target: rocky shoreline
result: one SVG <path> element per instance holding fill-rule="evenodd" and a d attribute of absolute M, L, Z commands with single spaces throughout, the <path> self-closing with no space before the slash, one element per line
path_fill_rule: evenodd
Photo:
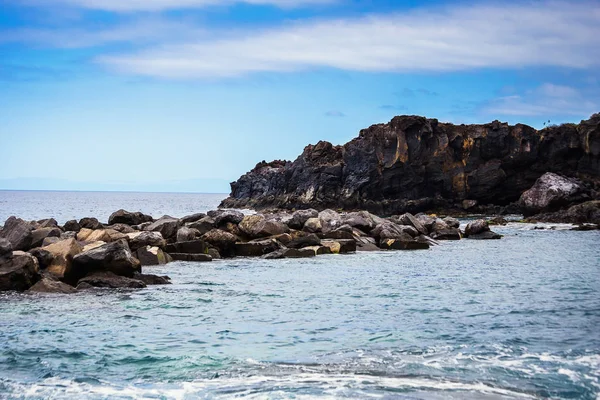
<path fill-rule="evenodd" d="M 156 284 L 169 284 L 169 278 L 145 273 L 142 268 L 178 261 L 209 262 L 215 259 L 237 257 L 262 257 L 266 259 L 307 258 L 325 254 L 339 254 L 379 250 L 425 250 L 443 240 L 478 239 L 498 239 L 502 236 L 491 231 L 486 220 L 477 220 L 469 223 L 464 231 L 459 230 L 459 221 L 453 217 L 439 218 L 423 214 L 413 215 L 408 213 L 387 218 L 381 218 L 366 211 L 341 213 L 329 209 L 320 211 L 308 209 L 297 211 L 247 215 L 235 210 L 218 210 L 177 218 L 165 216 L 156 220 L 139 212 L 118 211 L 112 214 L 108 222 L 104 224 L 93 218 L 69 221 L 60 227 L 56 220 L 25 221 L 11 216 L 0 231 L 0 291 L 21 291 L 49 293 L 70 293 L 93 288 L 140 288 Z"/>

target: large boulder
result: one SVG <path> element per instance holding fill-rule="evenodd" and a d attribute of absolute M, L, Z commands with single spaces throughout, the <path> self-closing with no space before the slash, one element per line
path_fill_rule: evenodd
<path fill-rule="evenodd" d="M 577 201 L 581 201 L 589 197 L 585 187 L 578 180 L 561 176 L 554 173 L 548 172 L 541 176 L 530 189 L 524 192 L 519 199 L 519 203 L 525 216 L 546 212 L 553 211 Z"/>
<path fill-rule="evenodd" d="M 110 225 L 106 228 L 111 229 L 119 232 L 124 234 L 136 232 L 136 230 L 132 228 L 132 226 L 126 224 L 120 223 Z"/>
<path fill-rule="evenodd" d="M 234 247 L 235 243 L 239 240 L 237 236 L 225 231 L 218 229 L 213 229 L 202 236 L 202 238 L 204 241 L 217 248 L 222 256 L 232 256 L 235 254 Z"/>
<path fill-rule="evenodd" d="M 204 213 L 196 213 L 191 215 L 185 216 L 180 219 L 183 224 L 192 223 L 200 220 L 206 217 L 206 214 Z"/>
<path fill-rule="evenodd" d="M 72 262 L 74 257 L 82 251 L 82 246 L 74 239 L 67 239 L 42 248 L 44 250 L 52 254 L 53 260 L 47 268 L 47 271 L 60 279 L 68 278 L 71 274 L 72 270 Z"/>
<path fill-rule="evenodd" d="M 448 216 L 449 217 L 445 217 L 443 220 L 447 225 L 450 228 L 459 228 L 460 226 L 460 222 L 458 219 Z"/>
<path fill-rule="evenodd" d="M 182 242 L 194 240 L 199 237 L 201 236 L 201 234 L 199 230 L 193 228 L 185 227 L 187 226 L 182 226 L 182 227 L 178 229 L 176 236 L 176 241 L 178 242 Z"/>
<path fill-rule="evenodd" d="M 377 225 L 373 217 L 373 215 L 366 211 L 359 211 L 357 212 L 352 212 L 347 214 L 343 217 L 342 222 L 344 224 L 350 225 L 351 227 L 355 227 L 365 232 L 369 232 Z"/>
<path fill-rule="evenodd" d="M 37 282 L 40 278 L 38 267 L 37 259 L 30 254 L 19 251 L 14 251 L 11 257 L 0 258 L 0 291 L 24 291 L 28 289 Z"/>
<path fill-rule="evenodd" d="M 223 224 L 228 223 L 238 224 L 242 221 L 244 217 L 244 213 L 234 210 L 214 210 L 207 213 L 209 217 L 214 218 L 216 226 L 220 226 Z"/>
<path fill-rule="evenodd" d="M 65 231 L 70 231 L 77 232 L 82 228 L 77 220 L 69 220 L 64 224 L 63 229 Z"/>
<path fill-rule="evenodd" d="M 200 233 L 202 235 L 208 232 L 215 227 L 215 222 L 214 218 L 213 218 L 206 216 L 194 222 L 188 223 L 187 227 L 198 230 Z"/>
<path fill-rule="evenodd" d="M 78 292 L 73 286 L 69 285 L 58 280 L 49 278 L 48 277 L 44 277 L 35 284 L 29 288 L 28 292 L 33 293 L 45 293 L 66 294 L 70 294 Z"/>
<path fill-rule="evenodd" d="M 309 218 L 305 223 L 303 229 L 303 231 L 311 233 L 318 233 L 323 231 L 323 226 L 322 222 L 320 218 Z"/>
<path fill-rule="evenodd" d="M 407 237 L 399 239 L 382 239 L 379 244 L 380 248 L 388 250 L 420 250 L 429 248 L 429 244 L 421 241 L 416 240 L 411 237 L 410 241 Z"/>
<path fill-rule="evenodd" d="M 171 284 L 170 279 L 168 276 L 161 276 L 150 274 L 143 274 L 135 272 L 133 279 L 142 281 L 143 282 L 147 285 L 162 285 Z"/>
<path fill-rule="evenodd" d="M 285 248 L 287 249 L 281 249 L 267 254 L 262 257 L 265 259 L 272 259 L 293 258 L 310 258 L 316 256 L 315 250 L 311 248 L 293 249 Z"/>
<path fill-rule="evenodd" d="M 596 200 L 594 201 L 590 201 L 575 205 L 565 210 L 537 215 L 532 219 L 535 221 L 548 222 L 582 224 L 600 224 L 600 200 Z"/>
<path fill-rule="evenodd" d="M 327 232 L 331 230 L 335 229 L 342 225 L 343 225 L 340 214 L 333 210 L 330 209 L 326 209 L 320 212 L 319 212 L 318 216 L 321 221 L 322 227 L 323 232 Z"/>
<path fill-rule="evenodd" d="M 168 240 L 175 237 L 179 228 L 181 225 L 181 221 L 175 218 L 167 216 L 163 216 L 158 220 L 150 224 L 143 229 L 147 231 L 161 232 L 162 237 Z"/>
<path fill-rule="evenodd" d="M 194 239 L 196 240 L 177 242 L 167 245 L 165 249 L 167 253 L 176 253 L 199 254 L 208 254 L 208 247 L 204 240 L 200 239 Z"/>
<path fill-rule="evenodd" d="M 275 220 L 267 219 L 264 215 L 255 215 L 245 216 L 239 224 L 239 230 L 246 236 L 252 239 L 280 235 L 289 231 L 289 228 L 282 222 Z"/>
<path fill-rule="evenodd" d="M 96 218 L 92 217 L 86 217 L 81 219 L 80 220 L 78 224 L 79 224 L 80 228 L 85 228 L 93 230 L 102 229 L 104 225 L 100 223 Z"/>
<path fill-rule="evenodd" d="M 138 232 L 127 234 L 129 244 L 131 251 L 137 251 L 137 249 L 148 246 L 157 247 L 164 249 L 167 244 L 165 240 L 160 232 L 148 231 Z"/>
<path fill-rule="evenodd" d="M 168 258 L 166 254 L 158 247 L 145 246 L 137 249 L 136 255 L 142 266 L 164 265 L 164 264 L 168 263 Z"/>
<path fill-rule="evenodd" d="M 89 274 L 78 281 L 77 289 L 84 289 L 92 287 L 105 288 L 145 288 L 146 284 L 142 280 L 134 279 L 131 277 L 120 276 L 109 271 L 97 271 Z"/>
<path fill-rule="evenodd" d="M 398 239 L 418 236 L 418 231 L 413 226 L 407 225 L 399 225 L 394 223 L 390 221 L 385 221 L 374 228 L 371 232 L 371 236 L 378 240 L 385 239 Z"/>
<path fill-rule="evenodd" d="M 37 221 L 38 225 L 38 229 L 41 228 L 58 228 L 58 222 L 53 218 L 47 218 L 49 219 L 44 219 Z"/>
<path fill-rule="evenodd" d="M 290 248 L 301 249 L 299 248 L 314 246 L 321 246 L 321 239 L 315 234 L 309 234 L 307 235 L 298 237 L 289 242 L 286 246 Z"/>
<path fill-rule="evenodd" d="M 318 218 L 319 214 L 317 210 L 311 209 L 307 209 L 305 210 L 298 210 L 293 213 L 288 223 L 288 227 L 295 229 L 302 229 L 304 225 L 309 218 Z"/>
<path fill-rule="evenodd" d="M 107 271 L 121 276 L 132 277 L 135 272 L 140 270 L 140 262 L 133 256 L 127 243 L 125 240 L 118 240 L 81 253 L 77 255 L 73 258 L 72 279 L 80 278 L 89 274 L 95 271 Z"/>
<path fill-rule="evenodd" d="M 417 230 L 419 234 L 424 234 L 424 235 L 428 234 L 428 230 L 423 224 L 420 219 L 417 218 L 410 213 L 406 213 L 401 215 L 392 217 L 391 220 L 396 223 L 400 225 L 411 226 Z"/>
<path fill-rule="evenodd" d="M 447 227 L 449 228 L 440 229 L 435 231 L 431 233 L 431 238 L 437 240 L 460 240 L 461 238 L 461 233 L 459 229 L 457 228 L 453 228 Z"/>
<path fill-rule="evenodd" d="M 13 250 L 27 250 L 31 248 L 32 240 L 32 228 L 31 224 L 19 218 L 12 216 L 6 220 L 3 230 L 0 230 L 0 237 L 6 239 L 11 243 Z"/>
<path fill-rule="evenodd" d="M 266 239 L 262 240 L 257 240 L 244 243 L 239 242 L 235 244 L 235 255 L 245 257 L 256 257 L 265 255 L 274 251 L 282 249 L 283 247 L 277 240 L 273 239 Z"/>
<path fill-rule="evenodd" d="M 153 218 L 140 212 L 129 212 L 125 210 L 121 209 L 110 215 L 108 222 L 109 225 L 117 224 L 136 225 L 146 222 L 152 222 Z"/>
<path fill-rule="evenodd" d="M 42 270 L 46 269 L 51 265 L 54 260 L 54 255 L 47 250 L 38 247 L 38 248 L 31 249 L 27 252 L 32 255 L 37 259 L 39 267 Z"/>
<path fill-rule="evenodd" d="M 477 219 L 479 220 L 472 221 L 468 223 L 465 229 L 465 236 L 467 237 L 491 230 L 490 229 L 487 221 L 483 219 Z"/>

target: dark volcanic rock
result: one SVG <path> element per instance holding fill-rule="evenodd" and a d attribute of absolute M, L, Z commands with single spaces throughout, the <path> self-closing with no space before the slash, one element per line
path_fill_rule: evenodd
<path fill-rule="evenodd" d="M 194 213 L 196 214 L 189 215 L 182 218 L 181 219 L 181 220 L 183 224 L 195 222 L 201 220 L 201 219 L 206 217 L 206 214 L 202 213 Z"/>
<path fill-rule="evenodd" d="M 321 239 L 317 235 L 313 234 L 308 234 L 308 235 L 296 238 L 291 241 L 287 244 L 287 247 L 297 249 L 305 247 L 313 246 L 317 246 L 321 245 Z"/>
<path fill-rule="evenodd" d="M 31 224 L 19 218 L 12 216 L 6 220 L 4 227 L 0 232 L 0 237 L 6 239 L 11 243 L 13 250 L 27 250 L 31 248 L 31 244 L 33 239 L 32 234 L 32 228 Z"/>
<path fill-rule="evenodd" d="M 35 257 L 37 259 L 38 263 L 40 269 L 45 269 L 49 267 L 52 263 L 54 259 L 54 255 L 49 251 L 45 249 L 41 248 L 35 248 L 28 251 L 28 253 Z"/>
<path fill-rule="evenodd" d="M 108 288 L 145 288 L 146 284 L 141 280 L 131 278 L 123 276 L 120 276 L 108 271 L 98 271 L 92 273 L 78 281 L 77 289 L 83 289 L 91 287 Z"/>
<path fill-rule="evenodd" d="M 170 253 L 170 255 L 174 261 L 180 261 L 201 262 L 205 262 L 212 261 L 213 259 L 211 255 L 207 254 L 202 254 L 180 253 Z"/>
<path fill-rule="evenodd" d="M 66 222 L 63 227 L 64 231 L 68 231 L 77 232 L 81 229 L 81 227 L 77 220 L 70 220 Z"/>
<path fill-rule="evenodd" d="M 214 210 L 208 212 L 208 216 L 214 219 L 217 226 L 227 223 L 239 224 L 244 218 L 244 214 L 238 211 L 232 210 Z"/>
<path fill-rule="evenodd" d="M 147 285 L 162 285 L 171 284 L 170 279 L 168 276 L 161 276 L 150 274 L 143 274 L 135 272 L 133 279 L 142 281 L 143 282 Z"/>
<path fill-rule="evenodd" d="M 358 137 L 342 146 L 334 146 L 326 141 L 307 146 L 302 154 L 293 162 L 260 163 L 252 170 L 231 184 L 231 196 L 221 204 L 226 207 L 279 208 L 305 208 L 364 209 L 380 215 L 388 215 L 442 208 L 469 200 L 481 204 L 507 205 L 514 202 L 546 172 L 557 172 L 567 176 L 576 176 L 597 185 L 600 180 L 600 113 L 579 124 L 566 124 L 537 131 L 533 128 L 520 124 L 513 126 L 497 121 L 482 125 L 455 125 L 417 116 L 398 116 L 386 124 L 377 124 L 361 131 Z"/>
<path fill-rule="evenodd" d="M 237 236 L 225 231 L 217 229 L 213 229 L 204 235 L 203 234 L 202 239 L 206 242 L 218 249 L 220 254 L 226 257 L 234 255 L 234 245 L 238 240 Z"/>
<path fill-rule="evenodd" d="M 23 291 L 28 289 L 40 279 L 37 260 L 30 254 L 19 251 L 15 251 L 11 257 L 0 258 L 0 291 L 8 291 L 12 290 L 19 291 Z"/>
<path fill-rule="evenodd" d="M 282 249 L 283 246 L 276 240 L 272 239 L 265 239 L 243 243 L 235 243 L 235 256 L 251 257 L 262 256 L 269 253 Z"/>
<path fill-rule="evenodd" d="M 137 225 L 146 222 L 152 222 L 153 218 L 140 212 L 129 212 L 125 210 L 121 209 L 112 214 L 109 218 L 108 223 L 110 225 L 116 224 Z"/>
<path fill-rule="evenodd" d="M 556 210 L 559 208 L 575 202 L 580 202 L 586 199 L 589 199 L 589 195 L 582 183 L 575 179 L 565 177 L 552 173 L 546 173 L 539 178 L 532 187 L 523 193 L 520 198 L 519 202 L 526 217 L 527 216 Z"/>
<path fill-rule="evenodd" d="M 8 258 L 12 257 L 12 252 L 13 250 L 12 245 L 7 239 L 3 238 L 0 237 L 0 259 L 4 258 Z"/>
<path fill-rule="evenodd" d="M 102 224 L 95 218 L 86 217 L 81 219 L 80 220 L 78 224 L 79 224 L 80 228 L 85 228 L 93 230 L 103 229 L 103 224 Z"/>
<path fill-rule="evenodd" d="M 600 200 L 590 201 L 581 204 L 575 205 L 567 209 L 552 213 L 546 213 L 537 215 L 529 219 L 531 221 L 562 223 L 585 224 L 583 223 L 600 224 Z"/>
<path fill-rule="evenodd" d="M 84 252 L 80 253 L 73 257 L 72 276 L 66 276 L 67 280 L 74 280 L 78 277 L 84 276 L 96 271 L 106 271 L 123 276 L 132 277 L 134 273 L 140 269 L 140 262 L 132 254 L 126 240 L 119 240 L 114 242 L 108 243 Z"/>

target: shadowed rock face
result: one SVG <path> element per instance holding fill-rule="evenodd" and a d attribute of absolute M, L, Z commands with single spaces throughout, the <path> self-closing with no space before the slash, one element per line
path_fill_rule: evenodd
<path fill-rule="evenodd" d="M 366 209 L 378 214 L 392 214 L 407 211 L 413 212 L 452 205 L 465 199 L 476 200 L 481 204 L 505 205 L 518 200 L 522 192 L 530 188 L 541 175 L 549 171 L 577 177 L 597 185 L 600 180 L 600 114 L 596 114 L 579 124 L 567 124 L 538 131 L 531 127 L 520 124 L 513 126 L 497 121 L 482 125 L 455 125 L 417 116 L 399 116 L 384 124 L 374 125 L 361 131 L 358 137 L 342 146 L 336 146 L 324 141 L 306 147 L 303 152 L 294 162 L 276 161 L 269 163 L 261 162 L 252 170 L 231 184 L 231 196 L 220 204 L 225 207 L 280 208 L 327 208 Z"/>

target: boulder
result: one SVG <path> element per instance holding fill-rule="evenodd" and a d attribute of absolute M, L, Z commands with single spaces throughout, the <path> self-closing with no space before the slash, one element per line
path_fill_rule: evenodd
<path fill-rule="evenodd" d="M 371 236 L 378 240 L 383 239 L 401 239 L 409 237 L 415 237 L 419 234 L 417 230 L 413 226 L 407 225 L 399 225 L 394 223 L 390 221 L 385 221 L 374 228 L 371 232 Z"/>
<path fill-rule="evenodd" d="M 132 254 L 126 240 L 118 240 L 78 254 L 73 258 L 72 273 L 68 278 L 79 278 L 87 275 L 95 271 L 107 271 L 121 276 L 132 277 L 135 272 L 140 270 L 140 262 Z"/>
<path fill-rule="evenodd" d="M 448 229 L 449 227 L 442 219 L 438 218 L 436 218 L 431 228 L 430 232 L 434 232 L 436 231 Z"/>
<path fill-rule="evenodd" d="M 223 231 L 218 229 L 213 229 L 202 236 L 202 238 L 204 241 L 217 248 L 222 256 L 234 256 L 234 244 L 238 241 L 238 237 L 228 232 Z"/>
<path fill-rule="evenodd" d="M 189 241 L 197 239 L 196 238 L 201 236 L 200 231 L 196 229 L 183 226 L 183 227 L 179 228 L 177 232 L 176 237 L 177 242 L 182 242 Z"/>
<path fill-rule="evenodd" d="M 206 216 L 208 217 L 201 218 L 200 220 L 190 223 L 186 226 L 193 229 L 197 229 L 200 233 L 202 235 L 208 232 L 215 227 L 215 221 L 213 218 Z"/>
<path fill-rule="evenodd" d="M 567 209 L 551 213 L 547 213 L 535 216 L 534 221 L 563 223 L 582 224 L 586 223 L 589 224 L 600 224 L 600 200 L 593 201 L 590 201 L 573 206 Z"/>
<path fill-rule="evenodd" d="M 461 233 L 459 229 L 457 228 L 452 228 L 448 227 L 448 228 L 437 230 L 431 233 L 431 238 L 437 240 L 460 240 L 461 238 Z"/>
<path fill-rule="evenodd" d="M 320 218 L 309 218 L 305 223 L 303 229 L 303 231 L 311 233 L 317 233 L 322 231 L 323 229 L 322 223 Z"/>
<path fill-rule="evenodd" d="M 314 246 L 321 246 L 321 239 L 317 235 L 313 234 L 309 234 L 305 236 L 298 237 L 294 239 L 287 244 L 287 247 L 297 249 L 305 247 Z"/>
<path fill-rule="evenodd" d="M 46 237 L 43 241 L 40 247 L 44 247 L 61 241 L 66 239 L 63 239 L 62 234 L 61 237 Z"/>
<path fill-rule="evenodd" d="M 208 255 L 210 255 L 211 256 L 213 260 L 220 259 L 222 258 L 218 250 L 214 248 L 209 248 L 208 251 Z"/>
<path fill-rule="evenodd" d="M 171 284 L 170 279 L 168 276 L 161 276 L 150 274 L 143 274 L 135 272 L 133 279 L 142 281 L 143 282 L 147 285 L 162 285 Z"/>
<path fill-rule="evenodd" d="M 553 211 L 577 201 L 582 201 L 589 197 L 586 188 L 578 180 L 561 176 L 557 174 L 548 172 L 541 176 L 530 189 L 523 192 L 519 200 L 519 203 L 525 216 L 533 215 L 540 213 Z"/>
<path fill-rule="evenodd" d="M 77 235 L 77 239 L 80 241 L 91 242 L 103 241 L 108 243 L 114 241 L 128 238 L 127 235 L 115 230 L 111 229 L 105 229 L 91 230 L 84 228 L 82 228 Z"/>
<path fill-rule="evenodd" d="M 167 245 L 165 249 L 167 253 L 176 253 L 199 254 L 208 254 L 208 247 L 204 240 L 200 239 L 195 240 L 187 241 L 173 243 Z"/>
<path fill-rule="evenodd" d="M 179 228 L 181 225 L 181 220 L 167 216 L 165 216 L 150 224 L 144 228 L 145 231 L 149 231 L 160 232 L 163 238 L 167 240 L 175 237 Z"/>
<path fill-rule="evenodd" d="M 77 235 L 78 232 L 72 231 L 66 231 L 61 234 L 60 239 L 63 240 L 69 239 L 71 238 L 76 239 Z"/>
<path fill-rule="evenodd" d="M 356 238 L 355 243 L 356 251 L 362 251 L 360 252 L 371 251 L 380 251 L 380 249 L 377 244 L 377 242 L 375 238 L 369 237 L 360 237 Z"/>
<path fill-rule="evenodd" d="M 459 228 L 460 226 L 460 221 L 457 219 L 449 216 L 443 219 L 443 220 L 449 228 Z"/>
<path fill-rule="evenodd" d="M 207 214 L 209 217 L 214 218 L 216 226 L 220 226 L 228 222 L 235 224 L 239 224 L 244 218 L 244 214 L 238 211 L 234 210 L 216 210 L 210 211 Z"/>
<path fill-rule="evenodd" d="M 70 294 L 78 292 L 74 287 L 60 281 L 46 277 L 44 277 L 35 284 L 29 288 L 28 292 L 33 293 L 45 293 L 66 294 Z"/>
<path fill-rule="evenodd" d="M 52 262 L 47 268 L 48 272 L 60 279 L 68 278 L 71 273 L 72 267 L 72 259 L 83 250 L 81 246 L 75 239 L 68 239 L 43 247 L 42 249 L 52 254 L 53 258 Z"/>
<path fill-rule="evenodd" d="M 31 244 L 33 239 L 32 234 L 32 226 L 27 222 L 19 218 L 12 216 L 6 220 L 3 230 L 0 230 L 0 238 L 5 238 L 11 243 L 13 250 L 27 250 L 31 248 Z"/>
<path fill-rule="evenodd" d="M 164 265 L 168 262 L 167 257 L 163 251 L 158 247 L 145 246 L 138 249 L 136 253 L 137 258 L 142 266 Z"/>
<path fill-rule="evenodd" d="M 465 235 L 466 237 L 488 231 L 490 230 L 487 221 L 483 219 L 477 219 L 479 220 L 472 221 L 468 223 L 465 229 Z"/>
<path fill-rule="evenodd" d="M 310 248 L 304 248 L 302 249 L 281 249 L 267 254 L 262 257 L 265 259 L 272 259 L 293 258 L 308 258 L 315 257 L 315 251 Z"/>
<path fill-rule="evenodd" d="M 472 234 L 467 238 L 471 239 L 482 240 L 497 239 L 501 239 L 502 235 L 496 233 L 488 230 L 477 234 Z"/>
<path fill-rule="evenodd" d="M 429 249 L 429 244 L 424 242 L 415 240 L 411 238 L 411 240 L 397 239 L 384 239 L 380 241 L 380 248 L 388 250 L 414 250 Z"/>
<path fill-rule="evenodd" d="M 37 221 L 38 225 L 38 228 L 57 228 L 59 227 L 57 222 L 56 219 L 52 218 L 48 218 L 50 219 L 44 219 Z"/>
<path fill-rule="evenodd" d="M 231 222 L 226 222 L 224 223 L 219 225 L 219 229 L 232 234 L 236 236 L 240 236 L 241 232 L 238 225 Z"/>
<path fill-rule="evenodd" d="M 149 226 L 153 223 L 151 222 L 147 222 L 140 224 L 131 226 L 134 230 L 135 231 L 143 231 Z"/>
<path fill-rule="evenodd" d="M 92 230 L 102 229 L 104 225 L 100 223 L 96 218 L 90 217 L 86 217 L 81 219 L 80 220 L 78 224 L 79 224 L 80 228 L 86 228 Z"/>
<path fill-rule="evenodd" d="M 0 258 L 0 291 L 24 291 L 28 289 L 37 282 L 40 278 L 38 267 L 37 259 L 30 254 L 19 251 L 14 251 L 11 257 Z"/>
<path fill-rule="evenodd" d="M 121 223 L 118 223 L 107 226 L 108 229 L 111 229 L 119 232 L 124 234 L 137 232 L 136 231 L 136 230 L 129 225 Z"/>
<path fill-rule="evenodd" d="M 461 204 L 463 209 L 466 210 L 468 210 L 474 208 L 476 205 L 477 207 L 478 201 L 476 200 L 474 200 L 464 199 Z"/>
<path fill-rule="evenodd" d="M 352 212 L 345 215 L 342 220 L 342 223 L 350 226 L 355 227 L 365 232 L 368 232 L 375 228 L 376 224 L 373 217 L 369 212 L 365 211 L 360 211 L 356 212 Z"/>
<path fill-rule="evenodd" d="M 304 210 L 298 210 L 293 213 L 290 220 L 288 222 L 288 227 L 299 230 L 302 229 L 307 220 L 311 218 L 318 218 L 319 212 L 313 209 L 308 209 Z"/>
<path fill-rule="evenodd" d="M 423 221 L 409 213 L 406 213 L 399 216 L 392 217 L 391 220 L 396 223 L 400 225 L 411 226 L 415 228 L 419 234 L 424 234 L 424 235 L 428 234 L 429 230 L 423 223 Z M 431 221 L 432 226 L 434 221 Z"/>
<path fill-rule="evenodd" d="M 96 241 L 94 242 L 90 242 L 84 245 L 82 249 L 82 253 L 83 252 L 97 248 L 102 246 L 106 244 L 108 242 L 100 241 Z"/>
<path fill-rule="evenodd" d="M 328 232 L 322 234 L 323 238 L 332 239 L 354 239 L 353 228 L 349 225 L 342 225 L 342 226 L 336 229 L 328 231 Z"/>
<path fill-rule="evenodd" d="M 247 237 L 252 239 L 280 235 L 289 232 L 289 228 L 282 222 L 275 220 L 270 220 L 261 215 L 251 215 L 245 216 L 239 224 L 239 230 Z"/>
<path fill-rule="evenodd" d="M 335 229 L 342 225 L 343 225 L 341 221 L 341 216 L 335 211 L 330 209 L 326 209 L 320 212 L 319 212 L 318 216 L 321 221 L 322 227 L 323 232 L 327 232 L 331 230 Z"/>
<path fill-rule="evenodd" d="M 139 232 L 128 234 L 127 235 L 131 251 L 137 251 L 139 248 L 147 246 L 158 247 L 164 249 L 167 244 L 165 240 L 160 232 L 148 231 Z"/>
<path fill-rule="evenodd" d="M 109 271 L 97 271 L 89 274 L 78 281 L 77 289 L 85 289 L 90 287 L 109 288 L 145 288 L 146 284 L 141 280 L 123 276 L 121 276 Z"/>
<path fill-rule="evenodd" d="M 64 224 L 63 229 L 65 231 L 69 231 L 78 232 L 81 228 L 77 220 L 69 220 Z"/>
<path fill-rule="evenodd" d="M 258 240 L 245 243 L 240 243 L 242 242 L 235 243 L 235 255 L 243 257 L 256 257 L 264 255 L 280 249 L 283 247 L 277 240 L 273 239 L 265 239 L 261 240 Z"/>
<path fill-rule="evenodd" d="M 333 254 L 332 250 L 329 246 L 325 246 L 321 245 L 323 246 L 311 246 L 303 248 L 302 250 L 310 250 L 314 252 L 316 256 L 317 255 Z"/>
<path fill-rule="evenodd" d="M 206 214 L 204 213 L 194 213 L 196 214 L 189 215 L 184 217 L 180 219 L 183 224 L 185 224 L 195 222 L 200 220 L 206 217 Z"/>
<path fill-rule="evenodd" d="M 3 238 L 0 237 L 0 260 L 4 258 L 8 258 L 12 257 L 12 254 L 13 250 L 12 245 L 7 239 Z"/>
<path fill-rule="evenodd" d="M 32 249 L 27 252 L 37 259 L 39 268 L 43 270 L 47 268 L 53 263 L 54 257 L 52 253 L 45 249 L 39 247 Z"/>
<path fill-rule="evenodd" d="M 125 210 L 121 209 L 110 215 L 108 222 L 109 225 L 117 224 L 136 225 L 147 222 L 152 222 L 153 218 L 140 212 L 129 212 Z"/>
<path fill-rule="evenodd" d="M 495 216 L 497 217 L 492 218 L 489 220 L 488 221 L 488 225 L 506 225 L 508 224 L 508 220 L 500 216 Z"/>
<path fill-rule="evenodd" d="M 199 262 L 208 262 L 213 260 L 212 256 L 208 254 L 201 254 L 179 253 L 170 253 L 169 255 L 171 256 L 174 261 L 178 261 Z"/>

